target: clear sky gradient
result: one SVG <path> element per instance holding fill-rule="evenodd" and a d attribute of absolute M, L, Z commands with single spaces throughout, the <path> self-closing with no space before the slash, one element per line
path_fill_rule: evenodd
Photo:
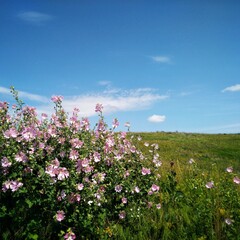
<path fill-rule="evenodd" d="M 20 91 L 20 95 L 26 104 L 37 108 L 39 112 L 51 113 L 52 107 L 50 100 L 52 95 L 64 95 L 64 107 L 69 113 L 75 107 L 79 108 L 82 116 L 89 116 L 93 124 L 96 119 L 94 109 L 95 103 L 103 103 L 106 120 L 110 123 L 113 118 L 118 118 L 120 122 L 120 131 L 124 129 L 124 122 L 131 122 L 131 131 L 170 131 L 212 133 L 240 133 L 240 1 L 230 0 L 191 0 L 187 1 L 173 0 L 108 0 L 28 0 L 0 0 L 0 101 L 12 101 L 9 91 L 11 85 Z"/>

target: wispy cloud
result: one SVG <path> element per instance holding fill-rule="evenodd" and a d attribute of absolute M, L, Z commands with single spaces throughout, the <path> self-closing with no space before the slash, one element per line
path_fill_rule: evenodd
<path fill-rule="evenodd" d="M 38 25 L 42 25 L 48 21 L 52 20 L 53 18 L 53 16 L 47 14 L 34 11 L 26 11 L 28 12 L 23 12 L 18 14 L 17 17 L 26 22 L 31 24 Z"/>
<path fill-rule="evenodd" d="M 231 91 L 231 92 L 240 91 L 240 84 L 237 84 L 226 88 L 222 90 L 222 92 Z"/>
<path fill-rule="evenodd" d="M 29 93 L 22 91 L 18 91 L 18 94 L 20 98 L 27 99 L 33 101 L 44 103 L 50 102 L 49 101 L 49 99 L 43 96 Z M 12 92 L 11 94 L 10 89 L 4 87 L 0 87 L 0 93 L 8 95 L 12 95 Z"/>
<path fill-rule="evenodd" d="M 151 56 L 151 59 L 156 62 L 161 63 L 170 63 L 171 61 L 170 57 L 166 56 Z"/>
<path fill-rule="evenodd" d="M 162 95 L 158 94 L 156 90 L 149 88 L 141 88 L 137 89 L 126 90 L 122 89 L 113 89 L 107 90 L 100 92 L 90 93 L 82 95 L 72 96 L 66 96 L 63 101 L 63 106 L 66 112 L 71 113 L 75 107 L 80 109 L 80 116 L 90 117 L 95 115 L 95 107 L 97 103 L 101 103 L 103 105 L 105 114 L 108 114 L 116 112 L 129 111 L 138 111 L 149 108 L 153 104 L 169 97 L 166 95 Z M 53 105 L 50 100 L 44 96 L 40 96 L 35 94 L 19 91 L 19 96 L 23 98 L 40 102 L 34 105 L 37 109 L 38 113 L 44 113 L 51 114 L 53 111 Z M 9 89 L 0 86 L 0 93 L 6 94 L 10 94 Z"/>
<path fill-rule="evenodd" d="M 157 115 L 153 114 L 155 115 L 150 116 L 148 119 L 149 122 L 158 123 L 164 122 L 166 120 L 166 116 L 164 115 Z"/>
<path fill-rule="evenodd" d="M 102 86 L 111 86 L 111 81 L 102 80 L 104 81 L 99 81 L 98 84 Z"/>

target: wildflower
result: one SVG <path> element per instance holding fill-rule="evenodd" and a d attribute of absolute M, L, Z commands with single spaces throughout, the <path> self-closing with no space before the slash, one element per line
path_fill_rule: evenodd
<path fill-rule="evenodd" d="M 153 184 L 151 188 L 151 189 L 153 192 L 158 191 L 159 191 L 160 187 L 158 185 L 154 184 Z"/>
<path fill-rule="evenodd" d="M 84 186 L 81 182 L 80 184 L 77 184 L 77 188 L 79 191 L 83 190 Z"/>
<path fill-rule="evenodd" d="M 72 240 L 76 239 L 76 235 L 70 230 L 69 232 L 64 235 L 64 239 L 67 240 Z"/>
<path fill-rule="evenodd" d="M 156 207 L 157 209 L 161 209 L 161 204 L 160 203 L 156 205 Z"/>
<path fill-rule="evenodd" d="M 112 123 L 112 127 L 115 128 L 117 128 L 119 125 L 119 123 L 117 119 L 115 118 Z"/>
<path fill-rule="evenodd" d="M 209 182 L 205 185 L 206 187 L 206 188 L 210 189 L 214 187 L 214 183 L 215 182 L 211 181 Z"/>
<path fill-rule="evenodd" d="M 58 180 L 64 180 L 64 179 L 69 177 L 69 173 L 67 169 L 64 167 L 62 167 L 58 169 Z"/>
<path fill-rule="evenodd" d="M 63 98 L 63 96 L 52 96 L 51 99 L 54 103 L 62 102 Z"/>
<path fill-rule="evenodd" d="M 145 141 L 144 146 L 148 147 L 150 145 L 148 144 L 150 143 L 146 142 Z"/>
<path fill-rule="evenodd" d="M 229 167 L 227 169 L 226 167 L 226 171 L 229 173 L 232 173 L 233 171 L 233 167 Z"/>
<path fill-rule="evenodd" d="M 0 109 L 5 109 L 6 111 L 8 107 L 8 103 L 6 102 L 0 102 Z"/>
<path fill-rule="evenodd" d="M 6 168 L 11 166 L 12 164 L 8 159 L 7 157 L 3 157 L 1 161 L 1 164 L 3 168 Z"/>
<path fill-rule="evenodd" d="M 189 164 L 191 164 L 195 163 L 195 160 L 191 158 L 189 161 Z"/>
<path fill-rule="evenodd" d="M 9 138 L 15 138 L 19 135 L 18 134 L 15 128 L 10 128 L 10 129 L 5 131 L 4 133 L 4 137 L 8 139 Z"/>
<path fill-rule="evenodd" d="M 17 162 L 26 162 L 28 159 L 24 153 L 22 152 L 18 152 L 20 153 L 16 154 L 15 159 Z"/>
<path fill-rule="evenodd" d="M 144 168 L 143 166 L 142 171 L 142 175 L 149 175 L 151 173 L 150 169 Z"/>
<path fill-rule="evenodd" d="M 126 122 L 124 126 L 128 128 L 130 128 L 130 123 L 128 122 Z"/>
<path fill-rule="evenodd" d="M 116 187 L 115 185 L 115 191 L 117 192 L 121 192 L 122 190 L 122 186 L 121 185 L 117 185 Z"/>
<path fill-rule="evenodd" d="M 101 156 L 100 153 L 96 152 L 94 152 L 93 157 L 94 158 L 94 162 L 99 162 L 101 160 Z"/>
<path fill-rule="evenodd" d="M 43 113 L 41 114 L 42 120 L 44 120 L 48 117 L 47 114 Z"/>
<path fill-rule="evenodd" d="M 71 150 L 70 153 L 69 158 L 72 160 L 77 160 L 79 156 L 79 153 L 75 150 Z"/>
<path fill-rule="evenodd" d="M 240 184 L 240 177 L 239 179 L 236 175 L 233 179 L 233 182 L 237 184 Z"/>
<path fill-rule="evenodd" d="M 126 216 L 126 212 L 125 211 L 121 211 L 119 214 L 119 218 L 122 219 L 124 219 Z"/>
<path fill-rule="evenodd" d="M 82 165 L 82 167 L 88 167 L 89 165 L 89 161 L 86 157 L 85 159 L 83 159 L 81 163 Z"/>
<path fill-rule="evenodd" d="M 124 178 L 128 177 L 130 174 L 128 170 L 124 173 Z"/>
<path fill-rule="evenodd" d="M 12 181 L 7 180 L 9 181 L 5 181 L 2 186 L 3 193 L 4 192 L 5 192 L 9 189 L 13 192 L 17 191 L 19 188 L 23 186 L 23 183 L 19 182 L 20 181 L 16 181 L 10 180 Z"/>
<path fill-rule="evenodd" d="M 64 211 L 57 211 L 56 215 L 55 216 L 57 221 L 61 222 L 63 219 L 64 221 L 65 215 Z"/>
<path fill-rule="evenodd" d="M 73 147 L 77 149 L 81 148 L 83 144 L 84 143 L 77 138 L 75 138 L 70 141 L 70 142 L 72 146 Z"/>
<path fill-rule="evenodd" d="M 225 222 L 227 225 L 231 225 L 232 224 L 232 220 L 230 218 L 226 218 L 225 221 Z"/>
<path fill-rule="evenodd" d="M 127 202 L 127 198 L 124 197 L 121 199 L 123 204 L 126 204 Z"/>
<path fill-rule="evenodd" d="M 97 105 L 96 103 L 95 112 L 100 112 L 101 113 L 103 109 L 103 105 L 98 103 Z"/>
<path fill-rule="evenodd" d="M 138 193 L 140 192 L 140 190 L 138 186 L 137 185 L 134 189 L 135 192 Z"/>

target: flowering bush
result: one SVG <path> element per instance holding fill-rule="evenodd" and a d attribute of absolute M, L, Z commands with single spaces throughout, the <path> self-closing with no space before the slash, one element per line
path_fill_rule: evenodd
<path fill-rule="evenodd" d="M 9 104 L 5 102 L 0 102 L 0 159 L 1 163 L 0 170 L 0 198 L 1 202 L 0 215 L 2 237 L 7 239 L 99 239 L 111 234 L 109 227 L 112 223 L 127 224 L 130 213 L 129 209 L 138 209 L 138 214 L 147 207 L 154 205 L 156 209 L 160 209 L 159 194 L 160 190 L 156 172 L 161 165 L 156 152 L 157 145 L 152 144 L 151 156 L 144 156 L 140 150 L 132 143 L 138 139 L 129 139 L 127 132 L 113 132 L 119 124 L 115 118 L 111 129 L 106 125 L 102 112 L 103 108 L 100 103 L 95 106 L 100 119 L 92 130 L 88 118 L 78 119 L 78 109 L 73 109 L 73 114 L 69 117 L 62 107 L 63 96 L 55 96 L 51 98 L 55 105 L 55 113 L 48 117 L 43 113 L 39 118 L 35 108 L 27 106 L 23 107 L 23 103 L 18 99 L 17 93 L 12 87 L 12 92 L 18 104 L 12 106 L 14 113 L 9 113 Z"/>

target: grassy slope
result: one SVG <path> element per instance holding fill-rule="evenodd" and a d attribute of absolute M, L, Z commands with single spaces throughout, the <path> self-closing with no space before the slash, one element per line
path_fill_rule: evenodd
<path fill-rule="evenodd" d="M 209 165 L 209 163 L 213 164 L 215 163 L 221 170 L 226 168 L 228 166 L 233 166 L 235 170 L 240 171 L 240 134 L 202 134 L 180 133 L 175 133 L 156 132 L 152 133 L 138 133 L 142 138 L 144 142 L 155 143 L 159 143 L 159 153 L 163 162 L 175 161 L 179 161 L 181 163 L 187 162 L 191 158 L 197 161 L 202 166 L 207 168 Z"/>

